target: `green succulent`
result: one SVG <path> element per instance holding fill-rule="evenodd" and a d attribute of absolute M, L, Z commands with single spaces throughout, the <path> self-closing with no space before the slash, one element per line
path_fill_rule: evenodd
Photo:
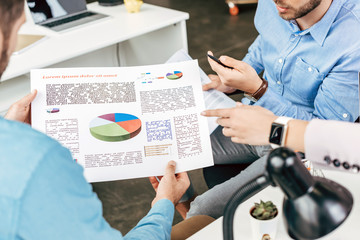
<path fill-rule="evenodd" d="M 255 203 L 255 208 L 251 211 L 251 215 L 255 218 L 261 220 L 268 220 L 273 218 L 277 216 L 278 212 L 276 205 L 274 205 L 272 201 L 263 202 L 261 199 L 260 203 Z"/>

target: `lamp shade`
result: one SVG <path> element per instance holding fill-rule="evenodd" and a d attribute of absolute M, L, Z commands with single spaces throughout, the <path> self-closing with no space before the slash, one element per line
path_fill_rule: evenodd
<path fill-rule="evenodd" d="M 236 191 L 225 207 L 223 223 L 223 234 L 224 240 L 233 240 L 233 220 L 235 211 L 239 204 L 263 189 L 270 185 L 277 186 L 281 188 L 285 195 L 283 206 L 284 221 L 290 237 L 299 240 L 310 240 L 320 238 L 330 233 L 342 224 L 350 214 L 353 206 L 353 198 L 350 192 L 344 187 L 330 180 L 323 178 L 311 176 L 309 172 L 301 161 L 297 157 L 295 153 L 289 149 L 285 148 L 277 148 L 270 153 L 267 162 L 266 171 L 262 174 L 251 179 Z"/>
<path fill-rule="evenodd" d="M 288 149 L 275 149 L 269 156 L 267 168 L 273 182 L 281 188 L 285 194 L 283 206 L 283 211 L 285 219 L 285 223 L 290 237 L 297 239 L 316 239 L 326 235 L 335 229 L 344 222 L 347 217 L 350 213 L 353 205 L 353 199 L 351 194 L 346 188 L 335 182 L 324 178 L 311 176 L 309 172 L 299 159 L 296 157 L 295 153 Z"/>

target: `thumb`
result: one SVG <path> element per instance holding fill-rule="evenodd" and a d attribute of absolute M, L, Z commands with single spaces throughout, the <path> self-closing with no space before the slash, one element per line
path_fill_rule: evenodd
<path fill-rule="evenodd" d="M 18 103 L 25 106 L 29 105 L 35 98 L 37 94 L 37 90 L 33 90 L 33 91 L 20 100 L 19 101 Z"/>
<path fill-rule="evenodd" d="M 173 176 L 175 173 L 176 166 L 176 162 L 174 161 L 169 161 L 166 168 L 165 172 L 165 176 Z"/>

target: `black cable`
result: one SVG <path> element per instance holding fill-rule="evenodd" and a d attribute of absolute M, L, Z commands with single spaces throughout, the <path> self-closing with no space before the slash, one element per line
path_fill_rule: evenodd
<path fill-rule="evenodd" d="M 233 231 L 233 223 L 235 211 L 237 209 L 238 205 L 262 190 L 266 187 L 272 184 L 266 175 L 261 176 L 256 178 L 249 181 L 245 186 L 241 186 L 235 193 L 231 198 L 227 204 L 224 211 L 223 226 L 223 236 L 224 240 L 234 240 Z"/>

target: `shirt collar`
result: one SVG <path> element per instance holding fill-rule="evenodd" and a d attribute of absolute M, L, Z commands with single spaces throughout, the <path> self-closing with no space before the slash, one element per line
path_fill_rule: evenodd
<path fill-rule="evenodd" d="M 333 0 L 328 10 L 321 20 L 312 26 L 309 30 L 311 35 L 315 40 L 318 44 L 322 46 L 329 31 L 333 23 L 338 15 L 341 8 L 343 6 L 344 0 Z"/>
<path fill-rule="evenodd" d="M 329 31 L 339 12 L 345 0 L 333 0 L 328 10 L 319 22 L 318 22 L 308 29 L 301 31 L 298 26 L 296 22 L 297 21 L 289 21 L 290 28 L 298 34 L 300 35 L 304 35 L 308 33 L 312 34 L 311 35 L 317 43 L 321 46 L 322 46 Z"/>

